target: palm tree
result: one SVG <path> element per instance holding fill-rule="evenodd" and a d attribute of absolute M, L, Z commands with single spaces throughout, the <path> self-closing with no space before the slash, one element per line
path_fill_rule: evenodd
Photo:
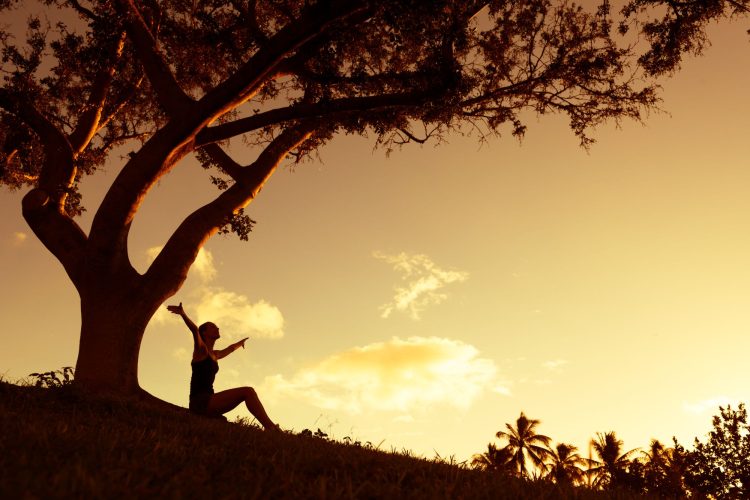
<path fill-rule="evenodd" d="M 596 439 L 592 439 L 591 444 L 599 459 L 590 470 L 595 473 L 597 477 L 594 482 L 594 486 L 603 487 L 613 486 L 626 472 L 631 462 L 631 456 L 636 452 L 636 448 L 622 454 L 623 442 L 617 438 L 614 431 L 603 433 L 597 433 Z"/>
<path fill-rule="evenodd" d="M 530 477 L 526 462 L 530 461 L 535 466 L 543 470 L 545 469 L 545 459 L 549 453 L 549 444 L 551 440 L 548 436 L 535 433 L 535 427 L 540 424 L 540 420 L 528 419 L 522 411 L 516 422 L 516 427 L 506 423 L 507 432 L 501 431 L 497 432 L 496 436 L 501 439 L 507 439 L 508 443 L 504 448 L 512 455 L 511 461 L 514 465 L 515 470 L 523 477 Z"/>
<path fill-rule="evenodd" d="M 657 439 L 652 439 L 649 445 L 648 450 L 641 452 L 647 464 L 652 464 L 659 467 L 664 463 L 665 457 L 668 452 L 669 448 L 667 448 Z"/>
<path fill-rule="evenodd" d="M 644 477 L 647 489 L 653 492 L 658 492 L 666 475 L 666 462 L 668 458 L 669 449 L 665 447 L 658 439 L 652 439 L 647 450 L 641 452 L 644 469 Z"/>
<path fill-rule="evenodd" d="M 505 448 L 498 449 L 494 444 L 490 443 L 487 446 L 487 451 L 481 454 L 475 454 L 472 458 L 471 463 L 472 467 L 487 471 L 512 474 L 515 471 L 511 462 L 512 457 L 509 451 Z"/>
<path fill-rule="evenodd" d="M 548 451 L 548 456 L 549 460 L 547 477 L 553 480 L 560 485 L 572 485 L 582 483 L 585 473 L 583 467 L 587 461 L 579 455 L 575 446 L 563 443 L 558 443 L 554 449 L 550 448 Z"/>
<path fill-rule="evenodd" d="M 666 447 L 656 439 L 652 439 L 648 450 L 643 452 L 644 468 L 644 477 L 648 493 L 655 494 L 661 497 L 678 498 L 685 495 L 683 479 L 687 464 L 684 450 L 677 446 L 673 447 Z"/>

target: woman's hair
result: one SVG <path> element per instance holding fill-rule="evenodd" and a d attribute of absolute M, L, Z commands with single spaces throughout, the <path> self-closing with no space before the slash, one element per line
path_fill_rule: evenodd
<path fill-rule="evenodd" d="M 208 326 L 212 324 L 211 322 L 205 322 L 198 327 L 198 332 L 200 336 L 201 340 L 205 341 L 204 337 L 204 333 Z"/>

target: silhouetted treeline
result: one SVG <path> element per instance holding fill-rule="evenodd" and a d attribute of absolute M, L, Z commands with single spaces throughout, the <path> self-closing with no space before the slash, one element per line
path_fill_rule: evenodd
<path fill-rule="evenodd" d="M 738 409 L 719 407 L 719 414 L 713 417 L 712 428 L 704 442 L 696 438 L 692 449 L 687 449 L 674 438 L 671 447 L 653 439 L 646 450 L 634 449 L 626 451 L 622 442 L 613 431 L 598 434 L 591 440 L 587 458 L 574 446 L 564 443 L 553 445 L 550 437 L 537 433 L 540 421 L 526 417 L 522 412 L 514 424 L 505 424 L 506 428 L 495 435 L 504 442 L 504 447 L 489 443 L 486 451 L 473 457 L 472 466 L 492 473 L 520 477 L 530 481 L 549 481 L 564 487 L 576 487 L 609 491 L 623 491 L 672 498 L 689 497 L 727 499 L 750 498 L 750 428 L 744 403 L 739 403 Z"/>

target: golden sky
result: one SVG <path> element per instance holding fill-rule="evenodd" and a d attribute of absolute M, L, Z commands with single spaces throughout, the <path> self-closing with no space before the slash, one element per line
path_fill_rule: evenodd
<path fill-rule="evenodd" d="M 386 156 L 366 139 L 340 136 L 322 151 L 323 162 L 277 173 L 248 212 L 258 223 L 248 242 L 217 236 L 209 242 L 176 299 L 197 322 L 213 320 L 221 327 L 223 342 L 250 335 L 248 346 L 222 361 L 215 388 L 254 385 L 272 417 L 288 429 L 319 428 L 340 439 L 344 436 L 426 455 L 464 459 L 484 450 L 495 434 L 522 412 L 541 421 L 540 432 L 585 450 L 593 434 L 614 429 L 629 449 L 677 436 L 685 445 L 707 432 L 719 404 L 750 401 L 750 260 L 750 141 L 748 85 L 750 81 L 750 45 L 744 24 L 723 25 L 711 31 L 713 45 L 703 58 L 689 60 L 679 74 L 664 83 L 664 114 L 650 115 L 645 126 L 631 123 L 599 129 L 591 152 L 581 150 L 562 117 L 533 118 L 522 144 L 509 136 L 480 147 L 471 138 L 453 137 L 442 147 L 413 146 Z M 75 364 L 79 324 L 77 295 L 60 266 L 32 235 L 20 215 L 20 192 L 0 196 L 0 266 L 4 348 L 0 353 L 0 372 L 8 379 Z M 187 161 L 160 183 L 143 207 L 130 235 L 131 260 L 141 271 L 185 215 L 215 194 L 203 169 Z M 170 402 L 187 405 L 191 339 L 179 320 L 163 311 L 150 324 L 143 342 L 139 374 L 142 387 Z M 106 173 L 86 181 L 84 228 L 119 167 L 112 163 Z"/>

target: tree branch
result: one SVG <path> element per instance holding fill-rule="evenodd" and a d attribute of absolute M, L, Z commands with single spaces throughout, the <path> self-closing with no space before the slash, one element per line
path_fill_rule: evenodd
<path fill-rule="evenodd" d="M 158 179 L 166 173 L 194 148 L 191 138 L 186 138 L 180 133 L 179 124 L 173 121 L 153 135 L 136 154 L 132 156 L 122 169 L 107 192 L 94 217 L 89 235 L 89 244 L 102 259 L 116 259 L 125 254 L 122 250 L 127 248 L 127 237 L 131 223 L 145 195 Z"/>
<path fill-rule="evenodd" d="M 99 16 L 97 16 L 94 12 L 87 8 L 82 6 L 77 0 L 70 0 L 70 4 L 79 14 L 92 20 L 98 21 L 101 20 Z"/>
<path fill-rule="evenodd" d="M 208 144 L 202 148 L 218 166 L 222 171 L 236 181 L 238 181 L 242 173 L 243 167 L 236 162 L 217 144 Z"/>
<path fill-rule="evenodd" d="M 397 130 L 407 138 L 403 140 L 403 144 L 410 142 L 415 142 L 419 144 L 423 144 L 427 142 L 433 134 L 435 130 L 429 131 L 425 130 L 425 136 L 422 138 L 417 137 L 408 130 L 404 128 L 400 128 Z"/>
<path fill-rule="evenodd" d="M 118 41 L 113 58 L 112 63 L 101 71 L 94 80 L 87 104 L 86 109 L 79 119 L 75 129 L 68 137 L 75 155 L 82 152 L 100 128 L 102 114 L 109 88 L 115 73 L 115 63 L 121 56 L 123 51 L 125 39 L 125 33 L 122 33 Z"/>
<path fill-rule="evenodd" d="M 75 167 L 73 163 L 73 152 L 64 134 L 60 131 L 30 103 L 14 102 L 5 89 L 0 89 L 0 107 L 15 115 L 26 123 L 39 137 L 44 149 L 44 158 L 40 176 L 36 181 L 37 187 L 28 192 L 22 199 L 22 215 L 36 236 L 62 264 L 74 284 L 79 284 L 81 261 L 86 240 L 86 236 L 78 225 L 65 212 L 65 199 L 75 176 Z"/>
<path fill-rule="evenodd" d="M 159 102 L 170 115 L 180 115 L 195 101 L 183 91 L 158 49 L 157 43 L 137 8 L 132 0 L 117 0 L 117 4 L 124 18 L 128 36 L 134 45 L 137 53 L 151 84 L 157 95 Z"/>
<path fill-rule="evenodd" d="M 132 84 L 132 88 L 128 89 L 128 92 L 124 91 L 117 97 L 111 101 L 113 104 L 112 108 L 109 114 L 100 119 L 99 130 L 106 126 L 117 114 L 120 111 L 125 107 L 128 102 L 135 94 L 137 90 L 143 82 L 144 76 L 141 74 L 138 80 Z"/>
<path fill-rule="evenodd" d="M 302 103 L 286 107 L 278 108 L 223 124 L 204 129 L 196 137 L 196 145 L 203 145 L 227 139 L 268 126 L 282 123 L 293 120 L 313 118 L 399 106 L 416 106 L 422 104 L 430 97 L 430 93 L 401 93 L 351 98 L 344 98 L 310 104 Z"/>
<path fill-rule="evenodd" d="M 64 213 L 59 211 L 45 191 L 36 187 L 25 195 L 22 201 L 22 213 L 30 228 L 47 249 L 60 261 L 71 280 L 77 287 L 80 283 L 81 271 L 84 259 L 84 251 L 87 239 L 85 234 L 74 220 Z"/>
<path fill-rule="evenodd" d="M 150 267 L 144 276 L 143 293 L 162 299 L 174 294 L 185 280 L 189 269 L 203 244 L 222 227 L 228 216 L 247 205 L 254 199 L 288 153 L 300 145 L 311 136 L 316 126 L 314 122 L 307 122 L 284 131 L 272 141 L 252 164 L 242 169 L 235 184 L 220 194 L 216 199 L 193 212 L 179 226 Z"/>
<path fill-rule="evenodd" d="M 254 96 L 264 83 L 272 77 L 286 56 L 327 31 L 336 23 L 356 15 L 367 16 L 369 11 L 368 1 L 360 0 L 332 0 L 319 2 L 305 9 L 300 17 L 280 30 L 234 74 L 203 97 L 198 103 L 198 115 L 202 120 L 204 125 L 210 123 L 216 118 L 233 109 Z"/>
<path fill-rule="evenodd" d="M 56 127 L 30 103 L 17 96 L 10 96 L 6 89 L 0 88 L 0 107 L 13 114 L 23 121 L 38 135 L 43 147 L 45 159 L 38 182 L 37 187 L 45 191 L 49 199 L 46 203 L 51 200 L 57 206 L 59 211 L 63 213 L 66 194 L 74 179 L 76 171 L 73 161 L 73 151 L 70 144 L 64 134 Z"/>
<path fill-rule="evenodd" d="M 254 35 L 257 40 L 259 46 L 267 42 L 268 38 L 258 24 L 257 19 L 256 7 L 257 1 L 255 0 L 250 0 L 247 10 L 242 6 L 240 1 L 232 0 L 232 4 L 245 18 L 251 33 Z"/>
<path fill-rule="evenodd" d="M 729 4 L 733 6 L 736 10 L 745 12 L 746 13 L 750 13 L 750 7 L 744 4 L 748 2 L 746 0 L 742 2 L 733 0 L 727 0 Z"/>
<path fill-rule="evenodd" d="M 39 140 L 43 144 L 44 158 L 40 175 L 35 188 L 25 195 L 22 201 L 22 213 L 29 226 L 39 239 L 62 264 L 74 284 L 79 284 L 81 261 L 87 238 L 80 228 L 65 212 L 65 198 L 74 179 L 76 170 L 73 161 L 73 152 L 64 134 L 60 131 L 30 103 L 21 103 L 9 96 L 7 90 L 0 88 L 0 107 L 20 118 L 39 136 Z"/>
<path fill-rule="evenodd" d="M 251 97 L 274 73 L 277 65 L 290 53 L 329 30 L 337 22 L 367 11 L 368 3 L 364 0 L 325 0 L 305 9 L 299 18 L 279 31 L 238 70 L 197 102 L 191 100 L 180 88 L 173 75 L 157 50 L 154 39 L 133 4 L 133 0 L 118 0 L 126 14 L 128 34 L 136 45 L 149 79 L 157 88 L 158 97 L 172 115 L 170 121 L 152 136 L 136 155 L 126 164 L 107 193 L 94 218 L 89 236 L 89 245 L 94 246 L 100 255 L 118 259 L 126 245 L 129 228 L 142 199 L 158 178 L 170 170 L 174 164 L 195 148 L 194 138 L 199 131 L 219 117 Z"/>

